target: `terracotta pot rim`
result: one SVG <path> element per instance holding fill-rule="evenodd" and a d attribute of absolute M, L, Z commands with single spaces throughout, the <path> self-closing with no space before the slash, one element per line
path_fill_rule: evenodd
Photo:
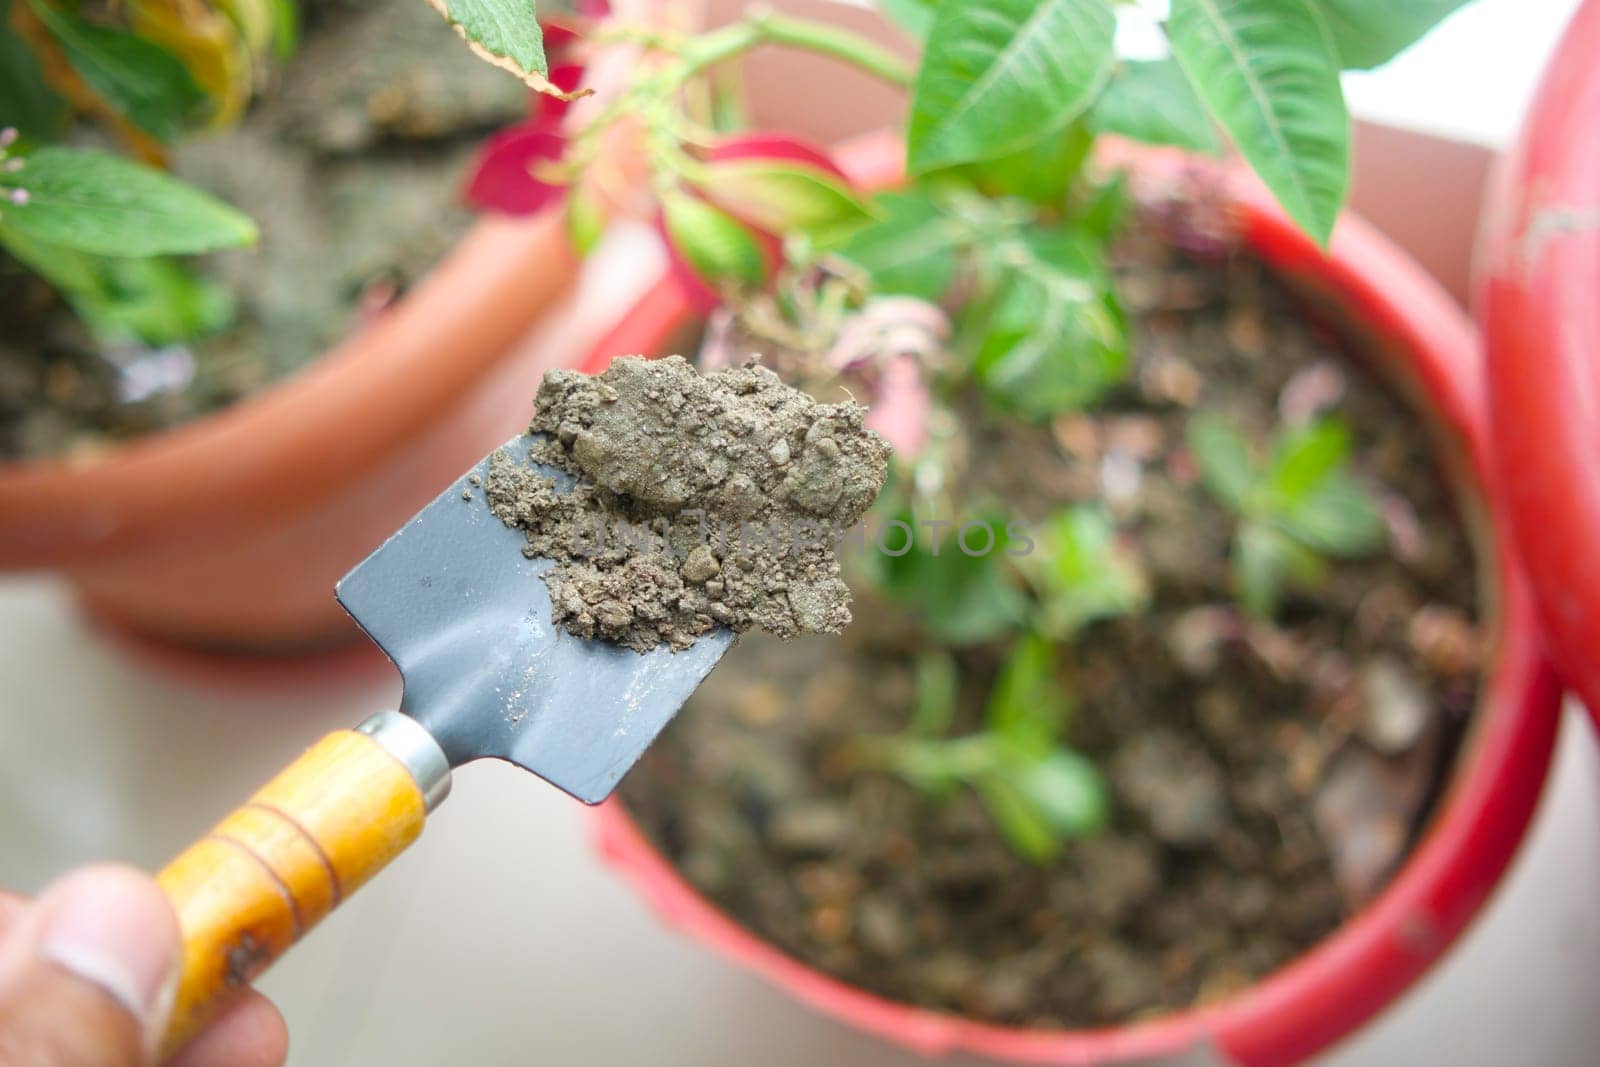
<path fill-rule="evenodd" d="M 1327 257 L 1288 221 L 1257 182 L 1235 171 L 1230 180 L 1244 218 L 1246 243 L 1276 271 L 1318 279 L 1361 316 L 1353 325 L 1372 329 L 1426 395 L 1430 413 L 1448 435 L 1472 485 L 1457 485 L 1465 504 L 1481 503 L 1478 551 L 1487 576 L 1480 599 L 1496 626 L 1495 652 L 1451 784 L 1406 864 L 1375 900 L 1315 946 L 1245 990 L 1218 1002 L 1127 1025 L 1084 1030 L 1031 1030 L 988 1024 L 895 1002 L 834 979 L 787 955 L 726 915 L 693 889 L 643 836 L 619 802 L 608 802 L 594 814 L 599 847 L 668 921 L 759 973 L 810 1006 L 925 1055 L 964 1051 L 1015 1063 L 1097 1063 L 1200 1052 L 1223 1062 L 1282 1064 L 1296 1062 L 1340 1039 L 1382 1011 L 1438 959 L 1479 910 L 1510 863 L 1538 801 L 1553 753 L 1561 692 L 1540 650 L 1531 598 L 1504 535 L 1504 521 L 1489 479 L 1486 404 L 1473 327 L 1440 287 L 1388 241 L 1356 217 L 1342 217 Z M 587 370 L 622 352 L 645 351 L 693 317 L 670 277 L 653 289 L 618 328 L 593 349 Z M 851 173 L 882 185 L 894 148 L 868 139 L 846 157 Z M 1140 161 L 1163 169 L 1197 164 L 1177 153 L 1137 151 Z"/>
<path fill-rule="evenodd" d="M 534 266 L 573 277 L 576 263 L 558 207 L 526 219 L 479 219 L 438 265 L 400 302 L 295 373 L 232 405 L 166 431 L 123 443 L 90 460 L 60 458 L 0 463 L 0 567 L 56 566 L 185 537 L 185 524 L 192 518 L 212 531 L 222 524 L 261 524 L 374 468 L 396 446 L 503 357 L 548 303 L 545 297 L 517 303 L 518 281 Z"/>

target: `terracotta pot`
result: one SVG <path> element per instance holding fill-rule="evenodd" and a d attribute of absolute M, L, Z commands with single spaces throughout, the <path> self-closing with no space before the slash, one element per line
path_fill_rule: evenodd
<path fill-rule="evenodd" d="M 1489 196 L 1479 246 L 1478 310 L 1487 348 L 1497 462 L 1520 552 L 1535 588 L 1551 653 L 1593 714 L 1600 715 L 1600 487 L 1593 467 L 1600 452 L 1600 137 L 1600 0 L 1588 0 L 1572 19 L 1533 99 L 1518 142 L 1501 164 Z"/>
<path fill-rule="evenodd" d="M 402 302 L 301 373 L 231 408 L 168 432 L 135 441 L 90 462 L 48 461 L 0 464 L 0 567 L 60 569 L 95 613 L 147 635 L 214 649 L 281 652 L 327 646 L 356 632 L 332 598 L 332 583 L 453 478 L 524 424 L 546 355 L 518 343 L 567 290 L 578 269 L 558 212 L 522 221 L 481 221 L 434 272 Z"/>
<path fill-rule="evenodd" d="M 1536 805 L 1551 757 L 1558 717 L 1559 690 L 1539 651 L 1530 595 L 1514 563 L 1489 479 L 1488 429 L 1483 379 L 1472 326 L 1436 284 L 1360 219 L 1342 218 L 1327 256 L 1296 230 L 1252 179 L 1231 176 L 1247 245 L 1305 298 L 1309 310 L 1358 342 L 1428 418 L 1469 517 L 1481 559 L 1483 602 L 1494 632 L 1493 659 L 1455 777 L 1407 864 L 1380 896 L 1323 942 L 1256 985 L 1219 1003 L 1128 1025 L 1087 1031 L 1023 1030 L 985 1024 L 889 1001 L 813 970 L 737 924 L 691 886 L 645 838 L 620 802 L 611 801 L 596 812 L 599 847 L 666 920 L 779 985 L 797 999 L 848 1023 L 925 1054 L 963 1050 L 1010 1062 L 1075 1064 L 1161 1061 L 1269 1065 L 1294 1063 L 1339 1040 L 1392 1003 L 1435 962 L 1480 909 L 1507 868 Z M 597 371 L 615 354 L 670 352 L 677 334 L 694 323 L 687 303 L 670 280 L 658 285 L 589 356 L 582 368 Z M 880 184 L 898 174 L 897 145 L 879 137 L 841 160 L 860 181 Z M 1127 152 L 1141 169 L 1184 166 L 1181 156 Z"/>

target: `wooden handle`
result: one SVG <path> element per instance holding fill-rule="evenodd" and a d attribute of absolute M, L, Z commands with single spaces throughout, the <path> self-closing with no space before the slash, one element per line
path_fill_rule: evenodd
<path fill-rule="evenodd" d="M 195 1034 L 233 994 L 245 987 L 321 919 L 416 839 L 427 816 L 424 796 L 410 770 L 374 738 L 351 730 L 326 736 L 156 876 L 175 908 L 182 932 L 184 960 L 173 1011 L 163 1043 L 163 1055 L 173 1052 Z"/>

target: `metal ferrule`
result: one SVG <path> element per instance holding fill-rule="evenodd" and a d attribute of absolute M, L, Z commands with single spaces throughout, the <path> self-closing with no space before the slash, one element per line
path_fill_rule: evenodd
<path fill-rule="evenodd" d="M 371 737 L 407 768 L 423 795 L 426 811 L 431 812 L 448 796 L 451 785 L 451 771 L 445 753 L 427 729 L 408 716 L 394 711 L 384 711 L 372 715 L 357 727 L 356 731 Z"/>

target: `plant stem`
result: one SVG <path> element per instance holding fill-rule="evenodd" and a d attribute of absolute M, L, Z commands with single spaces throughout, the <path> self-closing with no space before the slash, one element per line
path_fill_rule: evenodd
<path fill-rule="evenodd" d="M 740 54 L 760 44 L 782 45 L 836 58 L 895 86 L 910 87 L 914 79 L 914 70 L 898 56 L 852 32 L 823 22 L 792 17 L 766 9 L 751 13 L 747 18 L 706 35 L 693 43 L 685 52 L 689 75 Z"/>

